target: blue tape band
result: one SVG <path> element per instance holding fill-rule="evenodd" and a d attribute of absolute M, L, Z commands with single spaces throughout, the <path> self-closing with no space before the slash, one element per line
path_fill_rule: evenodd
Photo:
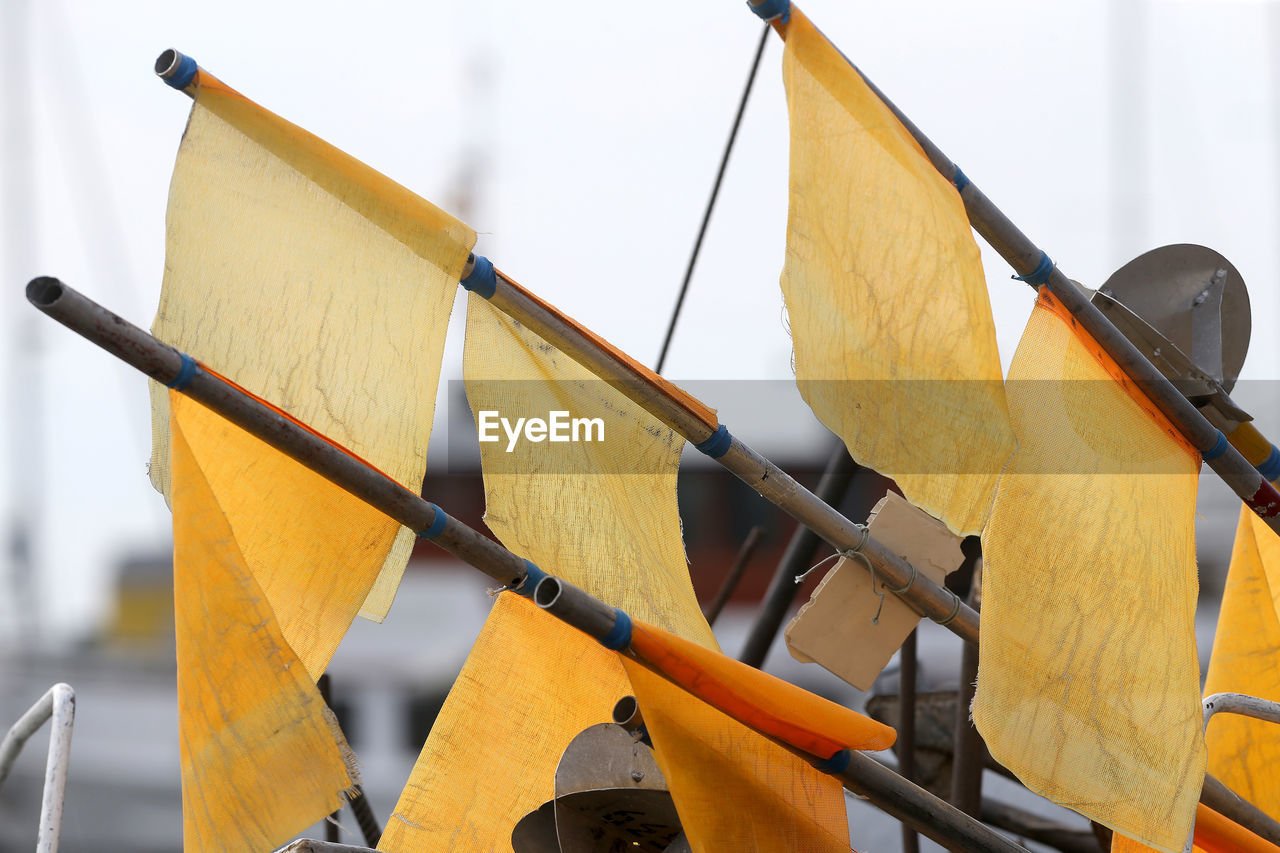
<path fill-rule="evenodd" d="M 526 569 L 526 576 L 524 581 L 521 586 L 512 590 L 521 596 L 529 599 L 533 598 L 534 592 L 540 581 L 547 576 L 537 565 L 526 559 L 525 561 Z"/>
<path fill-rule="evenodd" d="M 629 616 L 620 609 L 615 609 L 616 617 L 614 625 L 608 634 L 598 641 L 606 648 L 615 651 L 620 651 L 630 645 L 632 629 L 632 622 Z"/>
<path fill-rule="evenodd" d="M 732 443 L 732 437 L 724 425 L 720 424 L 715 432 L 705 440 L 694 445 L 695 449 L 713 458 L 720 458 L 728 451 Z"/>
<path fill-rule="evenodd" d="M 474 263 L 472 272 L 460 282 L 462 287 L 481 296 L 486 299 L 490 299 L 496 291 L 496 275 L 492 264 L 485 256 L 474 255 Z"/>
<path fill-rule="evenodd" d="M 1016 280 L 1023 281 L 1035 286 L 1038 286 L 1046 284 L 1054 267 L 1054 264 L 1046 253 L 1042 251 L 1039 263 L 1035 269 L 1030 273 L 1024 276 L 1015 275 L 1010 277 Z"/>
<path fill-rule="evenodd" d="M 971 182 L 957 164 L 952 181 L 958 192 L 962 192 L 964 188 L 968 186 Z"/>
<path fill-rule="evenodd" d="M 1268 458 L 1261 465 L 1257 466 L 1257 470 L 1266 480 L 1271 481 L 1275 480 L 1280 477 L 1280 450 L 1276 446 L 1272 445 L 1271 452 Z"/>
<path fill-rule="evenodd" d="M 1208 450 L 1203 452 L 1202 456 L 1205 461 L 1211 461 L 1223 455 L 1229 447 L 1229 443 L 1221 431 L 1217 431 L 1217 439 L 1213 447 Z"/>
<path fill-rule="evenodd" d="M 162 78 L 167 85 L 182 91 L 190 85 L 198 70 L 198 65 L 194 59 L 179 53 L 180 58 L 178 67 L 172 75 Z"/>
<path fill-rule="evenodd" d="M 790 0 L 765 0 L 757 5 L 749 0 L 747 4 L 753 13 L 765 21 L 770 21 L 780 18 L 782 23 L 788 22 L 790 15 Z"/>
<path fill-rule="evenodd" d="M 185 390 L 196 375 L 198 368 L 197 362 L 189 355 L 185 353 L 181 353 L 181 367 L 179 372 L 172 382 L 165 383 L 167 387 L 180 392 Z"/>
<path fill-rule="evenodd" d="M 426 529 L 417 534 L 418 538 L 427 539 L 433 539 L 440 535 L 444 530 L 448 520 L 447 514 L 438 506 L 431 504 L 435 514 L 431 525 Z"/>
<path fill-rule="evenodd" d="M 815 766 L 821 772 L 834 775 L 842 773 L 849 765 L 851 761 L 851 751 L 847 748 L 834 753 L 831 757 Z"/>

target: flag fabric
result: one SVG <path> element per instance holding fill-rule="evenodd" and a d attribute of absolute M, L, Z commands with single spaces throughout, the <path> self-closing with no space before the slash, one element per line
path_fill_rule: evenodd
<path fill-rule="evenodd" d="M 272 850 L 341 806 L 340 793 L 354 783 L 345 760 L 345 743 L 315 684 L 286 641 L 267 598 L 250 571 L 231 531 L 229 522 L 185 438 L 182 415 L 184 401 L 175 398 L 170 436 L 174 545 L 175 622 L 183 817 L 183 848 L 189 852 Z"/>
<path fill-rule="evenodd" d="M 638 621 L 633 623 L 631 644 L 635 657 L 621 658 L 655 747 L 657 760 L 672 791 L 685 833 L 694 850 L 818 851 L 848 849 L 847 821 L 840 792 L 841 784 L 799 761 L 779 743 L 825 761 L 844 749 L 883 750 L 894 744 L 895 730 L 693 642 Z M 765 740 L 757 732 L 770 736 L 776 743 Z"/>
<path fill-rule="evenodd" d="M 1194 624 L 1197 589 L 1194 543 L 1194 511 L 1200 458 L 1197 454 L 1048 291 L 1043 287 L 1010 368 L 1007 400 L 1020 447 L 1001 483 L 983 540 L 984 566 L 980 665 L 973 717 L 993 756 L 1033 791 L 1157 849 L 1179 853 L 1190 829 L 1205 769 Z"/>
<path fill-rule="evenodd" d="M 1261 837 L 1201 803 L 1197 805 L 1193 850 L 1202 853 L 1280 853 L 1280 847 Z M 1149 853 L 1151 848 L 1117 833 L 1112 836 L 1111 853 Z"/>
<path fill-rule="evenodd" d="M 1242 506 L 1205 687 L 1205 695 L 1222 692 L 1240 693 L 1280 702 L 1280 537 L 1246 507 Z M 1280 766 L 1280 725 L 1233 714 L 1215 714 L 1206 731 L 1209 771 L 1240 795 L 1273 817 L 1280 818 L 1280 782 L 1275 769 Z"/>
<path fill-rule="evenodd" d="M 153 332 L 259 397 L 279 407 L 416 492 L 423 479 L 445 330 L 458 279 L 476 235 L 469 228 L 366 166 L 262 108 L 201 70 L 193 110 L 180 148 L 170 191 L 164 284 Z M 284 467 L 278 452 L 264 445 L 248 455 L 235 455 L 193 434 L 188 443 L 207 469 L 209 481 L 250 568 L 268 596 L 286 637 L 313 676 L 320 673 L 357 612 L 380 620 L 389 606 L 413 543 L 412 533 L 383 516 L 350 515 L 338 488 L 313 477 L 305 488 L 279 481 L 268 498 L 260 493 L 263 471 Z M 153 483 L 169 494 L 168 396 L 153 382 Z M 306 543 L 282 533 L 291 528 L 326 532 Z M 359 582 L 334 581 L 334 574 L 347 574 Z"/>
<path fill-rule="evenodd" d="M 482 436 L 497 433 L 500 440 L 480 442 L 486 493 L 486 522 L 507 548 L 636 617 L 710 649 L 716 642 L 695 601 L 682 544 L 675 485 L 682 438 L 518 323 L 473 295 L 470 299 L 464 366 L 468 397 Z M 513 825 L 554 796 L 554 768 L 571 739 L 590 724 L 608 721 L 614 703 L 634 690 L 617 656 L 510 593 L 501 594 L 426 743 L 379 847 L 390 852 L 429 849 L 509 850 Z M 721 768 L 786 782 L 782 795 L 752 779 L 733 783 L 743 790 L 735 829 L 716 841 L 741 850 L 848 850 L 841 786 L 790 753 L 742 729 L 712 745 Z M 655 740 L 656 751 L 695 851 L 726 822 L 708 813 L 678 767 L 699 764 L 701 753 L 686 755 Z M 506 430 L 520 418 L 552 419 L 554 411 L 603 425 L 590 441 L 510 438 Z M 487 411 L 509 423 L 486 433 Z M 821 845 L 789 846 L 800 837 L 826 839 Z M 649 693 L 639 699 L 649 714 Z"/>
<path fill-rule="evenodd" d="M 987 516 L 998 477 L 1015 446 L 1007 414 L 992 316 L 978 250 L 957 192 L 934 168 L 915 141 L 834 46 L 793 5 L 786 33 L 784 72 L 791 128 L 790 193 L 786 254 L 781 280 L 794 346 L 794 369 L 801 394 L 821 422 L 844 440 L 853 459 L 894 479 L 908 499 L 961 534 L 978 534 Z"/>

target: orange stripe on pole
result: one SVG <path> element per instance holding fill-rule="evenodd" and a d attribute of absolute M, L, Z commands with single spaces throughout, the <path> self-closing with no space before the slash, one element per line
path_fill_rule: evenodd
<path fill-rule="evenodd" d="M 594 346 L 607 354 L 634 375 L 636 379 L 650 386 L 699 420 L 710 429 L 714 431 L 719 424 L 715 411 L 691 395 L 638 362 L 608 341 L 520 285 L 504 273 L 495 269 L 495 274 L 510 286 L 592 342 Z"/>
<path fill-rule="evenodd" d="M 889 748 L 896 739 L 896 732 L 889 727 L 726 656 L 652 626 L 634 621 L 631 639 L 631 650 L 640 662 L 702 700 L 749 727 L 790 747 L 824 760 L 845 748 L 875 750 Z"/>
<path fill-rule="evenodd" d="M 219 380 L 289 421 L 295 425 L 325 442 L 366 467 L 394 482 L 398 481 L 354 452 L 338 443 L 269 401 L 257 395 L 211 368 L 202 362 L 197 362 L 201 370 Z"/>
<path fill-rule="evenodd" d="M 1209 853 L 1280 853 L 1280 848 L 1203 804 L 1199 804 L 1197 808 L 1194 841 L 1195 846 Z"/>

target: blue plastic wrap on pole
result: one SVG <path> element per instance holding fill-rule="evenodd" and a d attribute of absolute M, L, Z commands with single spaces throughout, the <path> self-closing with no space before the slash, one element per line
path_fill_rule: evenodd
<path fill-rule="evenodd" d="M 176 391 L 182 392 L 189 386 L 198 369 L 198 365 L 194 358 L 185 353 L 181 353 L 181 368 L 179 373 L 172 382 L 166 383 L 166 386 Z"/>
<path fill-rule="evenodd" d="M 628 614 L 620 609 L 616 609 L 616 620 L 613 627 L 607 635 L 598 640 L 605 648 L 615 651 L 620 651 L 631 644 L 632 622 Z"/>
<path fill-rule="evenodd" d="M 512 590 L 522 597 L 532 599 L 535 590 L 541 580 L 547 576 L 537 565 L 527 559 L 525 560 L 526 570 L 526 576 L 524 581 L 519 587 Z"/>
<path fill-rule="evenodd" d="M 431 505 L 435 513 L 432 522 L 429 527 L 417 534 L 419 538 L 430 540 L 439 536 L 444 530 L 448 521 L 448 516 L 440 507 L 432 503 Z"/>
<path fill-rule="evenodd" d="M 194 79 L 198 71 L 198 64 L 194 59 L 176 51 L 172 51 L 176 63 L 163 71 L 160 75 L 166 84 L 178 90 L 186 89 Z M 161 68 L 156 71 L 161 72 Z"/>
<path fill-rule="evenodd" d="M 493 265 L 485 256 L 475 255 L 473 268 L 471 273 L 461 280 L 460 284 L 464 288 L 481 296 L 486 299 L 490 299 L 496 291 L 496 276 Z"/>
<path fill-rule="evenodd" d="M 1039 263 L 1033 271 L 1025 275 L 1015 275 L 1010 277 L 1016 280 L 1023 281 L 1037 287 L 1045 284 L 1048 282 L 1055 265 L 1047 254 L 1042 251 Z"/>
<path fill-rule="evenodd" d="M 1202 456 L 1205 461 L 1211 461 L 1223 455 L 1230 446 L 1228 441 L 1222 432 L 1218 430 L 1215 444 L 1208 450 L 1203 452 Z"/>
<path fill-rule="evenodd" d="M 1273 481 L 1280 478 L 1280 450 L 1276 446 L 1272 445 L 1270 454 L 1266 460 L 1261 464 L 1256 466 L 1260 474 L 1269 481 Z"/>
<path fill-rule="evenodd" d="M 751 11 L 763 20 L 770 21 L 778 19 L 783 23 L 789 22 L 790 14 L 790 0 L 764 0 L 758 4 L 748 1 L 747 5 Z"/>
<path fill-rule="evenodd" d="M 724 425 L 720 424 L 712 435 L 703 441 L 694 445 L 695 449 L 713 458 L 719 458 L 727 452 L 732 444 L 732 437 Z"/>

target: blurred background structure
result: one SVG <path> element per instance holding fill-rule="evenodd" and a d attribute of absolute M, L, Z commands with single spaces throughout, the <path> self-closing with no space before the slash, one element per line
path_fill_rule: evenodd
<path fill-rule="evenodd" d="M 482 234 L 477 248 L 508 273 L 642 361 L 655 360 L 761 26 L 738 0 L 687 4 L 675 13 L 572 0 L 547 8 L 488 0 L 453 3 L 267 4 L 230 0 L 216 7 L 134 1 L 6 0 L 0 7 L 0 271 L 0 412 L 0 728 L 56 681 L 72 683 L 80 697 L 65 833 L 66 849 L 177 850 L 179 843 L 168 511 L 145 477 L 150 440 L 145 385 L 138 375 L 36 314 L 21 294 L 31 276 L 53 274 L 137 324 L 148 327 L 163 277 L 165 191 L 190 102 L 155 80 L 150 63 L 167 46 L 184 51 L 237 89 L 463 218 Z M 813 0 L 803 8 L 1070 276 L 1094 288 L 1131 257 L 1168 242 L 1203 243 L 1231 258 L 1250 286 L 1256 334 L 1235 398 L 1273 432 L 1280 423 L 1280 344 L 1265 332 L 1280 314 L 1280 4 L 1221 0 L 1085 0 L 1075 3 L 911 0 L 887 5 Z M 787 126 L 778 41 L 770 40 L 664 373 L 719 408 L 736 432 L 812 487 L 832 444 L 790 383 L 790 345 L 778 285 L 786 224 Z M 482 579 L 422 545 L 391 617 L 382 627 L 359 621 L 334 663 L 334 702 L 362 759 L 375 811 L 384 819 L 489 605 Z M 752 524 L 767 534 L 719 630 L 726 652 L 737 654 L 747 619 L 794 526 L 738 482 L 696 459 L 682 473 L 681 506 L 695 589 L 709 601 Z M 473 426 L 458 383 L 443 382 L 425 493 L 476 527 L 484 498 L 474 462 L 462 449 Z M 1198 542 L 1206 614 L 1215 612 L 1236 521 L 1236 499 L 1212 474 L 1203 477 Z M 30 849 L 41 739 L 0 794 L 0 851 Z M 983 246 L 1003 361 L 1007 366 L 1032 304 L 1032 294 Z M 860 697 L 815 667 L 792 662 L 778 643 L 769 664 L 793 679 L 850 703 Z M 856 521 L 884 490 L 870 475 L 856 482 L 845 509 Z M 445 356 L 444 379 L 461 378 L 461 300 Z M 893 830 L 876 850 L 898 844 Z"/>

